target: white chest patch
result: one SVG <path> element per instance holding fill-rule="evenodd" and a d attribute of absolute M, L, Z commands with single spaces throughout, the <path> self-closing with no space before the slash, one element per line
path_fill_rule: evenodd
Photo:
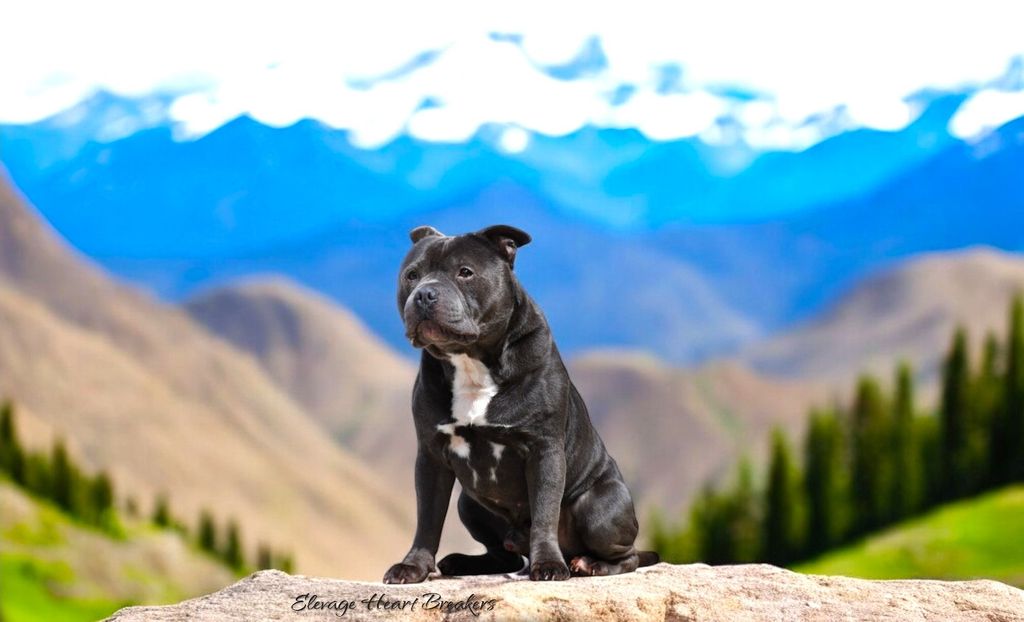
<path fill-rule="evenodd" d="M 483 363 L 464 354 L 450 356 L 450 361 L 455 368 L 452 390 L 452 417 L 459 425 L 487 425 L 485 416 L 489 402 L 498 393 L 498 388 L 487 368 Z"/>

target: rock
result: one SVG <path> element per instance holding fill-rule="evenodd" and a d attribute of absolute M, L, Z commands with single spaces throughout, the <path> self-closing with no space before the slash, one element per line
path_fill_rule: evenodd
<path fill-rule="evenodd" d="M 164 607 L 129 607 L 109 618 L 118 622 L 140 621 L 327 620 L 588 620 L 731 621 L 742 620 L 983 620 L 993 622 L 1024 620 L 1024 591 L 990 580 L 955 582 L 924 580 L 873 581 L 834 576 L 803 575 L 768 565 L 707 566 L 702 564 L 672 565 L 662 563 L 627 575 L 597 578 L 573 578 L 565 582 L 532 582 L 522 577 L 505 575 L 437 579 L 415 585 L 392 585 L 288 575 L 278 571 L 262 571 L 211 595 Z"/>

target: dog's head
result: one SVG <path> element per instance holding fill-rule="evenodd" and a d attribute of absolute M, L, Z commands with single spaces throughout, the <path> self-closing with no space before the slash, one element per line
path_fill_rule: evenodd
<path fill-rule="evenodd" d="M 524 232 L 508 225 L 495 225 L 476 232 L 455 236 L 446 236 L 430 226 L 417 227 L 410 232 L 412 246 L 402 264 L 398 279 L 398 304 L 406 329 L 406 336 L 416 348 L 430 347 L 444 353 L 457 353 L 477 343 L 491 343 L 505 333 L 514 307 L 515 283 L 512 274 L 517 249 L 529 243 L 532 238 Z"/>

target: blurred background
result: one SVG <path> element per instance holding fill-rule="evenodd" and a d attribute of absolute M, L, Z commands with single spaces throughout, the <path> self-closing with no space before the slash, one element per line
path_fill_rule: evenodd
<path fill-rule="evenodd" d="M 7 619 L 95 619 L 127 603 L 166 603 L 216 589 L 259 567 L 374 581 L 405 552 L 413 532 L 412 463 L 415 451 L 408 402 L 418 354 L 405 343 L 394 299 L 396 275 L 412 227 L 428 223 L 451 235 L 505 222 L 533 234 L 515 265 L 520 279 L 545 310 L 570 371 L 636 498 L 644 539 L 670 561 L 770 562 L 808 571 L 875 577 L 993 578 L 1024 587 L 1024 389 L 1024 240 L 1024 13 L 1004 2 L 671 3 L 517 3 L 515 8 L 445 0 L 428 3 L 66 3 L 49 0 L 4 8 L 0 97 L 0 613 Z M 461 525 L 451 518 L 442 553 L 471 546 Z"/>

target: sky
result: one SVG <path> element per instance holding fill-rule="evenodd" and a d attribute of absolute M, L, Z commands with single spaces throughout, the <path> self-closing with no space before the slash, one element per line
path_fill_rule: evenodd
<path fill-rule="evenodd" d="M 967 140 L 1024 113 L 1024 2 L 982 0 L 956 2 L 904 0 L 717 2 L 490 2 L 451 0 L 427 2 L 248 2 L 180 0 L 175 2 L 10 2 L 0 13 L 5 25 L 0 50 L 4 63 L 0 85 L 0 123 L 27 123 L 53 115 L 104 89 L 123 96 L 168 95 L 179 138 L 198 138 L 243 113 L 271 126 L 284 126 L 306 117 L 349 130 L 355 144 L 373 149 L 404 133 L 435 142 L 467 141 L 486 122 L 506 126 L 501 144 L 511 152 L 525 148 L 533 133 L 560 136 L 587 125 L 636 128 L 655 141 L 695 136 L 710 144 L 725 140 L 720 119 L 734 119 L 746 143 L 760 150 L 801 150 L 836 132 L 857 127 L 899 130 L 921 113 L 922 103 L 911 96 L 925 89 L 966 90 L 972 93 L 949 124 L 951 133 Z"/>

